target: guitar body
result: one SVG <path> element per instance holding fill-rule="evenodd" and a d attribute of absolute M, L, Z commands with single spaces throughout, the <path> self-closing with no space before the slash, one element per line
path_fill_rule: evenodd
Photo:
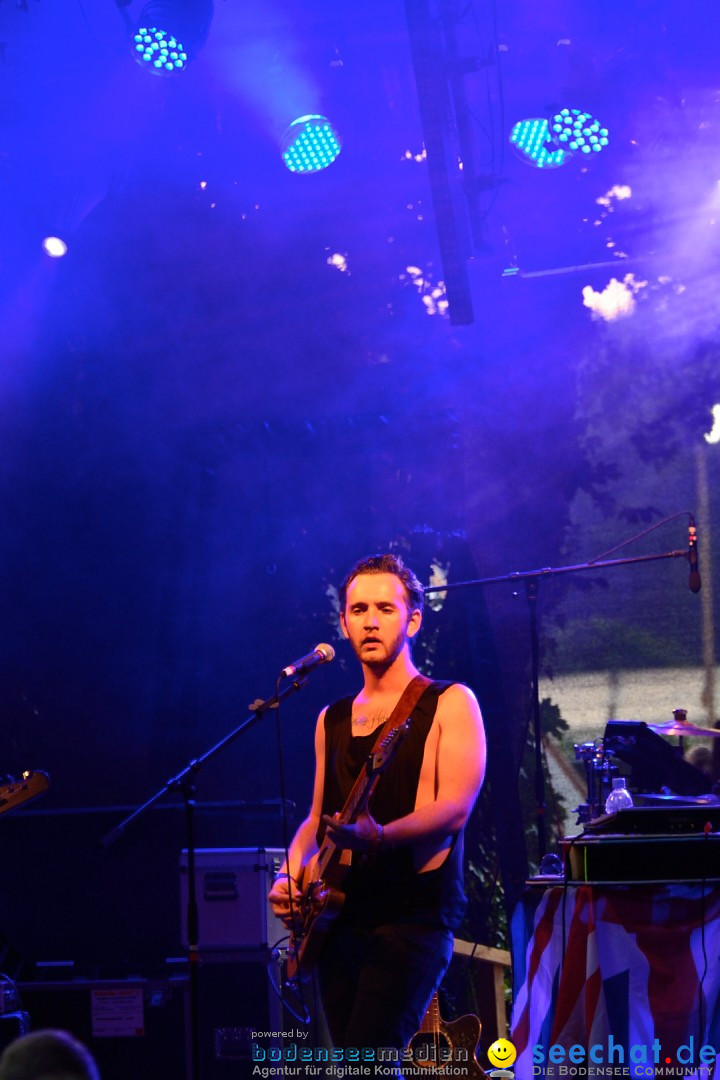
<path fill-rule="evenodd" d="M 295 949 L 289 950 L 287 966 L 287 976 L 290 982 L 309 979 L 315 967 L 326 936 L 332 924 L 339 914 L 346 896 L 340 889 L 322 882 L 316 882 L 314 887 L 305 893 L 301 907 L 301 917 L 303 921 L 304 931 Z"/>
<path fill-rule="evenodd" d="M 455 1075 L 461 1075 L 472 1080 L 487 1080 L 487 1074 L 478 1062 L 476 1057 L 481 1035 L 482 1026 L 478 1017 L 468 1014 L 448 1023 L 440 1015 L 438 998 L 436 993 L 429 1005 L 419 1031 L 415 1034 L 408 1045 L 408 1049 L 413 1055 L 412 1066 L 424 1070 L 429 1074 L 447 1075 L 447 1067 L 452 1065 Z M 457 1069 L 462 1069 L 462 1074 L 457 1073 Z M 467 1051 L 467 1060 L 462 1060 L 465 1056 Z M 457 1051 L 463 1052 L 459 1057 Z"/>
<path fill-rule="evenodd" d="M 307 980 L 312 974 L 328 931 L 341 910 L 345 897 L 342 886 L 351 864 L 351 851 L 339 848 L 327 834 L 318 852 L 306 866 L 301 881 L 302 894 L 288 950 L 286 973 L 289 983 Z M 377 781 L 409 729 L 409 719 L 404 724 L 394 727 L 381 742 L 377 750 L 368 757 L 365 767 L 357 779 L 339 816 L 339 821 L 351 825 L 367 807 Z"/>
<path fill-rule="evenodd" d="M 11 810 L 22 803 L 43 794 L 50 787 L 50 780 L 48 774 L 42 771 L 36 770 L 24 772 L 20 780 L 12 780 L 8 783 L 0 785 L 0 814 Z"/>

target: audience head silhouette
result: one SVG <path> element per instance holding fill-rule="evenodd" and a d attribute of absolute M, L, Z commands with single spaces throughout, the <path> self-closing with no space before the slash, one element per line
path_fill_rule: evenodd
<path fill-rule="evenodd" d="M 0 1057 L 0 1080 L 101 1080 L 98 1068 L 87 1048 L 67 1032 L 48 1029 L 28 1034 L 17 1039 L 7 1047 Z"/>

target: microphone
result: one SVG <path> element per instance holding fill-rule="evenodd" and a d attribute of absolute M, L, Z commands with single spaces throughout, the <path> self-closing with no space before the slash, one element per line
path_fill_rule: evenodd
<path fill-rule="evenodd" d="M 304 675 L 320 664 L 332 661 L 335 655 L 335 649 L 330 645 L 325 643 L 321 643 L 310 653 L 291 663 L 282 670 L 282 676 L 288 677 L 292 677 L 296 675 Z"/>
<path fill-rule="evenodd" d="M 691 592 L 698 593 L 701 588 L 701 579 L 699 571 L 697 543 L 697 531 L 693 515 L 689 515 L 688 538 L 688 558 L 690 566 L 689 579 L 689 587 Z"/>

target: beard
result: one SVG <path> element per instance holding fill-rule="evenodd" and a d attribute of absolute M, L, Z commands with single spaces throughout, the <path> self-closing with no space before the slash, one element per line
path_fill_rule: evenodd
<path fill-rule="evenodd" d="M 355 654 L 362 663 L 372 668 L 389 668 L 401 654 L 409 640 L 404 628 L 395 638 L 388 642 L 382 640 L 378 638 L 372 646 L 361 641 L 357 643 L 352 643 Z"/>

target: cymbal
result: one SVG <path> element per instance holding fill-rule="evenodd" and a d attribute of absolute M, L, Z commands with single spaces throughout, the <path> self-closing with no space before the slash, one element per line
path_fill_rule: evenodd
<path fill-rule="evenodd" d="M 637 793 L 632 796 L 636 806 L 655 807 L 681 807 L 685 808 L 698 807 L 720 807 L 720 797 L 710 794 L 695 796 L 679 795 L 660 793 Z"/>
<path fill-rule="evenodd" d="M 673 720 L 663 723 L 647 723 L 648 727 L 655 732 L 662 735 L 683 737 L 687 736 L 720 737 L 720 729 L 714 728 L 707 728 L 694 725 L 686 721 Z"/>

